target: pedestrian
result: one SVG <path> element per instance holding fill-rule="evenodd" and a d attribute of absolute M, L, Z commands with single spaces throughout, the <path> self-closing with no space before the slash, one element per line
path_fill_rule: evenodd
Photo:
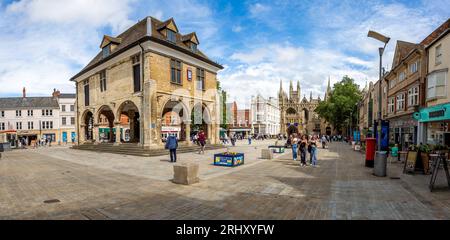
<path fill-rule="evenodd" d="M 305 135 L 304 136 L 303 134 L 302 139 L 299 145 L 299 146 L 301 161 L 301 166 L 306 166 L 306 153 L 307 143 L 308 145 L 307 139 Z"/>
<path fill-rule="evenodd" d="M 202 131 L 204 130 L 200 130 L 199 134 L 198 135 L 198 141 L 200 145 L 200 149 L 199 154 L 204 154 L 204 152 L 206 144 L 206 137 L 204 132 Z"/>
<path fill-rule="evenodd" d="M 297 154 L 298 156 L 297 152 L 298 144 L 297 146 L 298 140 L 295 136 L 292 141 L 292 145 L 291 143 L 292 147 L 293 159 L 295 161 L 297 161 Z"/>
<path fill-rule="evenodd" d="M 248 137 L 248 144 L 251 145 L 252 141 L 252 139 L 250 135 Z"/>
<path fill-rule="evenodd" d="M 318 153 L 317 146 L 317 140 L 316 136 L 313 136 L 310 142 L 311 149 L 310 156 L 310 163 L 311 163 L 313 167 L 318 167 L 317 164 L 317 151 Z"/>
<path fill-rule="evenodd" d="M 235 146 L 236 138 L 236 136 L 234 135 L 232 135 L 230 140 L 233 147 Z"/>
<path fill-rule="evenodd" d="M 327 140 L 325 136 L 326 135 L 323 135 L 321 141 L 323 150 L 324 148 L 325 150 L 326 146 Z"/>
<path fill-rule="evenodd" d="M 165 148 L 169 150 L 170 158 L 170 162 L 172 163 L 176 162 L 177 158 L 176 153 L 176 151 L 178 147 L 178 141 L 174 134 L 170 134 L 167 139 L 166 142 Z"/>

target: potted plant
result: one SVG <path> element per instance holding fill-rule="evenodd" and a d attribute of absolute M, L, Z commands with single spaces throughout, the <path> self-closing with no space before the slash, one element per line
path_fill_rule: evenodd
<path fill-rule="evenodd" d="M 444 154 L 448 152 L 448 146 L 439 144 L 435 145 L 434 144 L 433 151 L 437 154 Z"/>
<path fill-rule="evenodd" d="M 427 144 L 423 145 L 420 145 L 419 147 L 420 157 L 422 162 L 424 174 L 428 174 L 429 172 L 429 155 L 432 151 L 430 146 Z"/>

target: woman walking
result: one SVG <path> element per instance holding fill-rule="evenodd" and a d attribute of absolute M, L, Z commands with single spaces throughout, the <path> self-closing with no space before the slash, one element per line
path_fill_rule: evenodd
<path fill-rule="evenodd" d="M 198 142 L 199 142 L 201 147 L 199 153 L 200 154 L 204 154 L 206 143 L 206 138 L 205 134 L 203 130 L 200 130 L 198 138 Z"/>
<path fill-rule="evenodd" d="M 306 153 L 307 149 L 306 151 L 307 145 L 307 139 L 305 135 L 303 135 L 302 138 L 301 143 L 300 141 L 299 146 L 301 161 L 301 166 L 306 166 Z"/>
<path fill-rule="evenodd" d="M 310 158 L 310 163 L 311 163 L 313 167 L 318 167 L 317 164 L 317 137 L 315 136 L 313 136 L 310 142 L 311 149 Z"/>
<path fill-rule="evenodd" d="M 296 161 L 297 161 L 297 156 L 298 140 L 295 136 L 292 141 L 292 146 L 293 160 Z"/>

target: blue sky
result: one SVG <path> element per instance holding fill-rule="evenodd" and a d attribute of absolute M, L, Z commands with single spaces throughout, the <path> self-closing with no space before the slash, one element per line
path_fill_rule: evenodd
<path fill-rule="evenodd" d="M 49 95 L 54 88 L 73 93 L 74 88 L 69 78 L 78 72 L 99 50 L 99 45 L 103 34 L 117 35 L 145 16 L 153 16 L 162 20 L 173 17 L 182 33 L 197 32 L 200 42 L 200 48 L 211 58 L 224 65 L 225 69 L 219 73 L 219 79 L 230 94 L 230 100 L 236 100 L 244 108 L 251 96 L 260 93 L 266 96 L 276 96 L 281 79 L 286 91 L 290 80 L 301 82 L 302 94 L 309 97 L 311 90 L 314 97 L 323 96 L 329 76 L 333 84 L 346 75 L 352 76 L 363 88 L 366 81 L 374 81 L 377 77 L 377 49 L 380 45 L 377 41 L 367 38 L 367 30 L 373 29 L 391 37 L 384 60 L 386 69 L 390 69 L 396 41 L 401 40 L 413 42 L 419 42 L 438 26 L 450 17 L 450 0 L 382 1 L 319 1 L 306 0 L 302 1 L 279 0 L 271 1 L 213 1 L 191 0 L 154 1 L 126 0 L 75 0 L 71 1 L 49 0 L 29 0 L 9 1 L 2 0 L 0 6 L 0 96 L 17 96 L 21 94 L 21 89 L 25 86 L 29 95 Z"/>

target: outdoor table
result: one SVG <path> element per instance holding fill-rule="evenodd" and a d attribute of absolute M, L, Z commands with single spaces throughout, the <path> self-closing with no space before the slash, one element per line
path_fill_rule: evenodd
<path fill-rule="evenodd" d="M 230 153 L 220 153 L 214 155 L 214 165 L 217 166 L 221 166 L 234 167 L 239 166 L 244 164 L 244 154 L 242 153 L 228 154 Z"/>

